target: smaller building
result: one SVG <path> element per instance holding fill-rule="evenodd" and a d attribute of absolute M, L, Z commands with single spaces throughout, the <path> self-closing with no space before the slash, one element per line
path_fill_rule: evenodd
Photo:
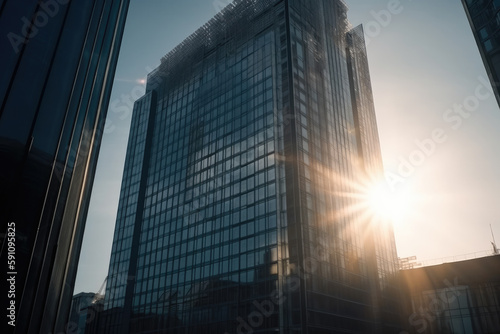
<path fill-rule="evenodd" d="M 80 332 L 80 334 L 94 334 L 105 333 L 103 328 L 102 317 L 104 305 L 104 300 L 105 299 L 101 298 L 89 305 L 86 311 L 87 318 L 86 316 L 85 330 Z"/>
<path fill-rule="evenodd" d="M 69 322 L 66 328 L 68 332 L 74 333 L 78 333 L 82 334 L 86 332 L 86 328 L 96 320 L 98 314 L 102 308 L 103 302 L 102 298 L 96 300 L 96 293 L 91 293 L 82 292 L 73 296 L 71 307 Z"/>
<path fill-rule="evenodd" d="M 407 333 L 452 334 L 500 333 L 500 256 L 496 255 L 487 257 L 470 260 L 405 270 L 401 270 L 402 290 L 405 298 L 406 326 Z"/>

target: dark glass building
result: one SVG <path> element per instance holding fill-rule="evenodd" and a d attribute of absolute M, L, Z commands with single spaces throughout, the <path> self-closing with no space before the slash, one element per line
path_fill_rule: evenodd
<path fill-rule="evenodd" d="M 358 195 L 367 180 L 383 173 L 362 27 L 352 29 L 347 20 L 347 7 L 341 0 L 236 0 L 163 58 L 160 66 L 148 76 L 146 94 L 135 103 L 125 165 L 105 298 L 106 333 L 396 333 L 398 328 L 397 258 L 391 225 L 372 221 L 360 207 Z"/>
<path fill-rule="evenodd" d="M 1 250 L 0 254 L 2 291 L 1 307 L 4 311 L 14 303 L 13 310 L 6 311 L 10 317 L 2 320 L 3 333 L 58 333 L 66 331 L 83 231 L 105 118 L 128 6 L 128 0 L 75 1 L 63 0 L 1 0 L 0 5 L 0 44 L 1 62 L 0 91 L 0 194 Z M 15 326 L 7 325 L 7 321 L 14 321 Z"/>
<path fill-rule="evenodd" d="M 440 333 L 469 334 L 500 333 L 500 255 L 481 258 L 401 271 L 402 287 L 405 298 L 405 313 L 407 333 L 442 334 Z"/>
<path fill-rule="evenodd" d="M 471 27 L 490 81 L 494 91 L 497 102 L 500 106 L 500 0 L 462 0 Z"/>
<path fill-rule="evenodd" d="M 73 296 L 69 321 L 72 324 L 67 329 L 75 329 L 71 332 L 82 334 L 86 332 L 87 325 L 94 321 L 96 317 L 95 316 L 94 306 L 95 306 L 97 299 L 95 293 L 86 293 L 82 292 Z"/>

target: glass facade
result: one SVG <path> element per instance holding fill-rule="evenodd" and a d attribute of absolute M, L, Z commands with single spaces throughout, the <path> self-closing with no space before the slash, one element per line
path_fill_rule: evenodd
<path fill-rule="evenodd" d="M 7 231 L 15 235 L 15 266 L 9 270 L 15 274 L 16 327 L 7 327 L 16 333 L 64 332 L 67 323 L 84 225 L 97 157 L 128 6 L 128 0 L 77 1 L 61 0 L 2 0 L 0 4 L 0 49 L 2 53 L 2 74 L 0 78 L 0 197 L 1 204 L 0 219 L 2 225 L 0 261 L 7 269 L 8 252 Z M 3 270 L 1 276 L 3 291 L 9 291 L 6 279 L 7 271 Z M 5 298 L 1 308 L 6 309 L 10 301 Z"/>
<path fill-rule="evenodd" d="M 351 29 L 346 17 L 347 8 L 342 1 L 271 0 L 263 1 L 240 0 L 234 2 L 163 58 L 160 66 L 149 75 L 146 95 L 135 103 L 109 271 L 104 314 L 108 333 L 312 333 L 395 332 L 397 258 L 391 229 L 376 227 L 356 209 L 356 182 L 370 175 L 381 173 L 381 161 L 362 28 Z"/>
<path fill-rule="evenodd" d="M 498 103 L 500 106 L 500 93 L 499 89 L 500 81 L 500 0 L 462 0 L 470 24 L 491 83 Z"/>

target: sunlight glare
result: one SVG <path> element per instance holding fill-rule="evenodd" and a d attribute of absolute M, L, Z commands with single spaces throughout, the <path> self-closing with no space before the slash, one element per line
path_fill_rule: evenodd
<path fill-rule="evenodd" d="M 365 197 L 365 204 L 371 215 L 375 218 L 381 220 L 388 220 L 395 224 L 401 224 L 408 216 L 410 209 L 411 198 L 408 191 L 398 189 L 398 191 L 391 189 L 385 181 L 381 181 L 367 187 Z"/>

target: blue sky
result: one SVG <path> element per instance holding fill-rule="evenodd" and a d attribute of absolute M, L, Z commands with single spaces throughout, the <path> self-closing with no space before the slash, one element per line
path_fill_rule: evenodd
<path fill-rule="evenodd" d="M 353 25 L 364 24 L 369 42 L 367 48 L 384 165 L 396 196 L 407 198 L 405 208 L 394 224 L 399 257 L 416 255 L 422 261 L 490 250 L 490 224 L 500 240 L 500 188 L 498 144 L 500 140 L 500 110 L 492 94 L 488 92 L 482 82 L 487 76 L 460 1 L 456 0 L 345 0 L 350 9 L 348 17 Z M 226 0 L 132 0 L 127 21 L 108 114 L 106 131 L 103 139 L 87 223 L 75 291 L 97 291 L 107 274 L 133 101 L 144 93 L 143 78 L 160 63 L 159 59 L 212 17 Z"/>

